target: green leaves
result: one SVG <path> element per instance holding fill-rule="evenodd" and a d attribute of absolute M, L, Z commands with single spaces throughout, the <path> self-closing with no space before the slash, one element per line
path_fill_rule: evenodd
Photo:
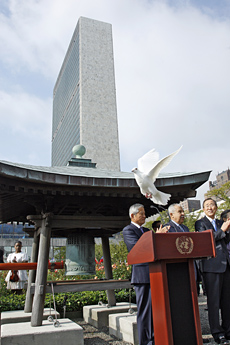
<path fill-rule="evenodd" d="M 55 294 L 55 300 L 57 311 L 62 313 L 65 301 L 66 299 L 66 312 L 73 311 L 82 311 L 83 306 L 98 304 L 99 301 L 103 303 L 108 303 L 107 298 L 106 291 L 85 291 L 83 292 Z M 127 263 L 127 256 L 128 252 L 124 241 L 120 241 L 119 244 L 110 244 L 111 258 L 113 274 L 113 279 L 131 279 L 131 267 Z M 26 294 L 18 295 L 14 294 L 9 290 L 6 289 L 6 284 L 4 280 L 7 273 L 6 271 L 0 271 L 1 296 L 0 311 L 23 310 L 25 302 Z M 65 270 L 63 269 L 52 272 L 48 269 L 48 280 L 58 280 L 89 279 L 105 279 L 104 266 L 103 262 L 96 265 L 96 276 L 65 276 Z M 131 298 L 132 302 L 135 302 L 135 293 L 132 288 L 130 292 L 127 288 L 123 290 L 116 290 L 115 293 L 117 302 L 129 302 L 129 298 Z M 65 259 L 65 248 L 63 247 L 55 252 L 55 259 L 59 261 Z M 50 294 L 46 294 L 44 308 L 50 308 L 50 302 L 53 309 L 53 299 Z M 96 245 L 95 248 L 96 257 L 100 262 L 100 259 L 103 255 L 101 245 Z"/>
<path fill-rule="evenodd" d="M 20 295 L 16 295 L 16 294 L 11 292 L 11 290 L 7 290 L 6 287 L 5 277 L 8 272 L 4 271 L 0 271 L 0 285 L 1 291 L 0 293 L 1 297 L 0 302 L 0 312 L 12 310 L 20 310 L 24 309 L 25 299 L 25 294 Z"/>
<path fill-rule="evenodd" d="M 217 198 L 217 201 L 221 200 L 224 201 L 218 209 L 217 214 L 221 213 L 223 210 L 230 209 L 230 197 L 229 199 L 230 191 L 230 181 L 228 181 L 219 188 L 215 188 L 207 192 L 206 195 L 208 197 L 213 197 Z"/>

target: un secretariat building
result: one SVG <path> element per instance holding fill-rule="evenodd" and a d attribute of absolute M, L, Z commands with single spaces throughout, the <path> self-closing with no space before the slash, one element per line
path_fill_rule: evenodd
<path fill-rule="evenodd" d="M 53 114 L 52 137 L 52 166 L 65 166 L 73 155 L 72 150 L 73 146 L 80 144 L 86 146 L 86 153 L 84 157 L 90 159 L 97 164 L 97 168 L 112 170 L 120 170 L 120 165 L 116 100 L 114 68 L 113 48 L 112 37 L 112 25 L 83 17 L 80 17 L 69 46 L 56 82 L 53 93 Z"/>

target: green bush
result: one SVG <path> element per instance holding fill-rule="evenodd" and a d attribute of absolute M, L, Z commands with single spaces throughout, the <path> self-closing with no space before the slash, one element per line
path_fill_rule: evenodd
<path fill-rule="evenodd" d="M 55 302 L 57 311 L 61 313 L 63 312 L 64 303 L 66 303 L 66 312 L 75 311 L 82 311 L 83 307 L 87 305 L 95 305 L 100 302 L 104 304 L 108 303 L 107 300 L 106 291 L 83 291 L 85 292 L 67 293 L 63 293 L 55 294 Z M 1 297 L 0 312 L 15 310 L 23 310 L 25 305 L 26 293 L 20 294 L 22 295 L 17 295 L 6 289 L 6 284 L 4 280 L 4 273 L 0 272 L 1 292 Z M 130 299 L 135 304 L 135 293 L 133 289 L 125 289 L 121 290 L 115 290 L 116 302 L 129 302 Z M 53 298 L 52 294 L 46 294 L 44 305 L 45 308 L 54 308 Z M 55 292 L 55 286 L 54 289 Z"/>
<path fill-rule="evenodd" d="M 73 311 L 82 311 L 83 307 L 87 305 L 96 305 L 100 302 L 104 304 L 108 304 L 106 293 L 106 291 L 86 291 L 82 292 L 70 293 L 65 293 L 55 294 L 55 302 L 57 311 L 61 313 L 63 312 L 64 302 L 66 297 L 66 312 Z M 133 289 L 129 290 L 130 289 L 125 289 L 121 290 L 115 290 L 116 302 L 127 302 L 131 299 L 132 303 L 135 303 L 135 293 Z M 49 309 L 50 305 L 53 309 L 53 297 L 51 294 L 47 294 L 45 300 L 45 307 Z"/>
<path fill-rule="evenodd" d="M 58 312 L 63 312 L 64 302 L 66 299 L 66 312 L 71 311 L 81 311 L 85 305 L 92 305 L 97 304 L 100 302 L 106 304 L 107 300 L 106 291 L 83 291 L 85 292 L 67 293 L 63 293 L 55 294 L 55 303 Z M 123 240 L 118 244 L 110 244 L 112 270 L 114 279 L 131 279 L 131 266 L 128 265 L 126 260 L 128 252 Z M 24 309 L 25 300 L 26 296 L 25 292 L 21 295 L 17 295 L 6 289 L 6 283 L 4 280 L 7 273 L 8 272 L 0 271 L 1 295 L 0 311 L 4 311 Z M 65 276 L 65 270 L 63 269 L 52 271 L 48 270 L 48 275 L 47 280 L 57 281 L 64 280 L 94 279 L 105 279 L 105 274 L 103 262 L 100 263 L 95 265 L 96 271 L 96 275 L 74 276 Z M 135 303 L 135 293 L 133 289 L 125 289 L 121 290 L 115 290 L 116 302 L 129 302 L 129 300 Z M 44 305 L 45 308 L 53 307 L 53 298 L 51 294 L 46 294 Z M 55 252 L 55 259 L 58 261 L 64 258 L 65 254 L 65 249 L 61 247 L 61 250 Z M 96 245 L 94 249 L 99 262 L 102 255 L 102 245 Z"/>
<path fill-rule="evenodd" d="M 15 295 L 17 294 L 11 292 L 11 290 L 7 290 L 6 285 L 5 278 L 8 272 L 4 271 L 0 271 L 0 278 L 1 296 L 0 311 L 3 312 L 3 311 L 16 310 L 20 310 L 24 309 L 25 299 L 25 293 L 24 293 L 21 295 Z"/>

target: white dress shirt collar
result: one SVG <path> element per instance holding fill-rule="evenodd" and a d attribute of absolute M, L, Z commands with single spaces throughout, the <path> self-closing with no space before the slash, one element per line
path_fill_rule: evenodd
<path fill-rule="evenodd" d="M 180 224 L 177 223 L 173 220 L 171 220 L 173 223 L 179 227 L 180 227 Z"/>
<path fill-rule="evenodd" d="M 138 228 L 140 228 L 140 226 L 136 223 L 132 221 L 130 222 Z"/>
<path fill-rule="evenodd" d="M 213 219 L 209 217 L 206 215 L 206 216 L 211 223 L 213 222 L 213 220 L 217 221 L 216 220 L 215 216 Z"/>

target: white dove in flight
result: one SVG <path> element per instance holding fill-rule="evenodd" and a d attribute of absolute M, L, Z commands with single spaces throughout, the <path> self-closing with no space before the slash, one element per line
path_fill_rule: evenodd
<path fill-rule="evenodd" d="M 132 170 L 137 183 L 140 188 L 141 193 L 147 198 L 152 200 L 154 204 L 162 205 L 166 205 L 171 196 L 170 194 L 164 193 L 160 191 L 155 187 L 154 183 L 160 172 L 163 168 L 167 166 L 176 154 L 182 149 L 182 145 L 178 150 L 162 159 L 159 162 L 159 153 L 154 149 L 151 150 L 144 155 L 138 159 L 138 167 L 133 169 Z"/>

